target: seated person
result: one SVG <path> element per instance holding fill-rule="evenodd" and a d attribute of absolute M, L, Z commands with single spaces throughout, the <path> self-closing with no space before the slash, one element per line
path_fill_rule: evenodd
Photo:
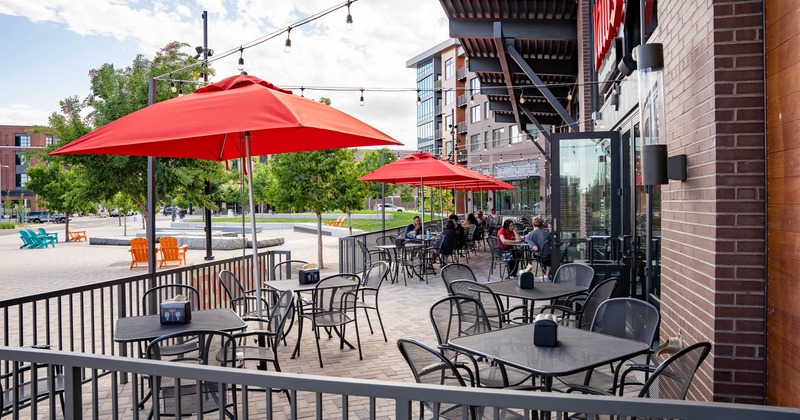
<path fill-rule="evenodd" d="M 448 220 L 443 231 L 440 235 L 438 241 L 438 245 L 430 249 L 431 257 L 431 261 L 434 262 L 437 257 L 441 258 L 442 265 L 447 264 L 447 256 L 452 255 L 456 248 L 456 236 L 457 238 L 456 226 L 452 220 Z"/>
<path fill-rule="evenodd" d="M 408 239 L 415 239 L 417 235 L 421 235 L 422 231 L 421 220 L 419 216 L 415 216 L 412 223 L 407 226 L 405 230 L 404 237 Z"/>
<path fill-rule="evenodd" d="M 452 214 L 448 217 L 448 221 L 453 222 L 456 235 L 456 240 L 455 249 L 461 249 L 464 247 L 466 240 L 466 232 L 464 227 L 459 223 L 459 219 L 456 214 Z"/>
<path fill-rule="evenodd" d="M 497 243 L 498 251 L 501 255 L 507 252 L 514 256 L 511 260 L 506 262 L 509 277 L 517 276 L 517 263 L 521 256 L 519 251 L 514 249 L 510 242 L 520 242 L 519 234 L 516 231 L 516 227 L 512 219 L 506 219 L 503 223 L 502 227 L 498 230 L 497 237 L 498 241 Z"/>
<path fill-rule="evenodd" d="M 551 269 L 551 250 L 547 243 L 549 239 L 549 230 L 543 229 L 544 221 L 541 217 L 537 216 L 532 220 L 533 230 L 526 235 L 524 239 L 525 241 L 535 253 L 537 259 L 539 259 L 542 266 L 548 276 L 550 275 Z"/>

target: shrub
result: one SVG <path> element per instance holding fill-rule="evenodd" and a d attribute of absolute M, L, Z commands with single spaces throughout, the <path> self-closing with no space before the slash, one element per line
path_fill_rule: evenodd
<path fill-rule="evenodd" d="M 13 222 L 0 222 L 0 229 L 14 229 L 16 226 L 17 225 Z"/>

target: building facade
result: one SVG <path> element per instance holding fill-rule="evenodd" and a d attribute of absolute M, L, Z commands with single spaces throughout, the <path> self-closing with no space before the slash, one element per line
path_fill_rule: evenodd
<path fill-rule="evenodd" d="M 542 197 L 560 205 L 542 209 L 553 219 L 562 218 L 562 207 L 579 215 L 581 225 L 597 228 L 609 203 L 614 205 L 613 223 L 620 223 L 618 246 L 628 255 L 645 255 L 646 281 L 631 287 L 661 309 L 661 338 L 680 336 L 686 342 L 710 341 L 713 351 L 695 376 L 689 399 L 800 406 L 800 396 L 795 385 L 800 377 L 798 326 L 800 289 L 795 273 L 800 237 L 796 221 L 800 173 L 797 169 L 798 91 L 800 36 L 795 29 L 800 21 L 800 3 L 789 0 L 734 0 L 664 1 L 584 0 L 471 2 L 466 0 L 439 0 L 450 21 L 450 33 L 462 45 L 468 69 L 467 84 L 480 83 L 493 115 L 480 123 L 484 133 L 512 120 L 524 139 L 518 147 L 523 159 L 539 159 Z M 664 151 L 665 180 L 653 182 L 642 168 L 654 168 L 642 155 L 656 149 Z M 481 153 L 480 136 L 467 132 L 468 165 Z M 663 64 L 652 64 L 648 54 L 657 43 L 663 47 Z M 580 184 L 585 173 L 592 174 L 592 185 Z M 561 199 L 571 194 L 580 196 L 568 205 Z M 548 174 L 549 165 L 558 165 L 554 178 Z M 496 160 L 490 174 L 499 175 Z M 479 82 L 469 82 L 472 73 Z"/>
<path fill-rule="evenodd" d="M 28 180 L 27 171 L 29 164 L 25 153 L 32 149 L 44 147 L 53 144 L 54 139 L 52 135 L 38 132 L 35 127 L 27 126 L 20 126 L 0 125 L 0 201 L 4 204 L 0 207 L 3 215 L 11 216 L 9 210 L 19 205 L 23 206 L 28 210 L 38 210 L 35 195 L 24 187 Z"/>

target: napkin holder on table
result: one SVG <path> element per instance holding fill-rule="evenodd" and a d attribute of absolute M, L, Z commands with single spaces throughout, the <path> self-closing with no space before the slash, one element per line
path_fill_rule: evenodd
<path fill-rule="evenodd" d="M 558 324 L 556 316 L 552 314 L 538 314 L 534 321 L 534 335 L 533 340 L 535 346 L 548 347 L 553 347 L 557 346 L 558 338 L 557 332 L 558 328 Z"/>
<path fill-rule="evenodd" d="M 185 324 L 191 322 L 191 303 L 182 295 L 176 295 L 174 298 L 160 303 L 160 324 Z"/>
<path fill-rule="evenodd" d="M 320 277 L 319 268 L 317 268 L 316 264 L 305 264 L 299 271 L 299 284 L 314 284 L 320 281 Z"/>

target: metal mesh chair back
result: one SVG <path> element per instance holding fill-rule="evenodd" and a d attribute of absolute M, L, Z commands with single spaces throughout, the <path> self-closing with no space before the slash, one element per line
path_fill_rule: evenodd
<path fill-rule="evenodd" d="M 430 307 L 430 318 L 438 343 L 445 347 L 450 339 L 486 332 L 491 330 L 490 324 L 482 305 L 478 300 L 464 296 L 450 296 L 439 300 Z"/>
<path fill-rule="evenodd" d="M 385 261 L 376 261 L 368 267 L 367 271 L 363 275 L 361 286 L 362 290 L 373 290 L 377 291 L 389 274 L 389 263 Z"/>
<path fill-rule="evenodd" d="M 358 290 L 360 285 L 360 280 L 357 275 L 349 274 L 336 274 L 320 280 L 315 287 L 312 299 L 315 315 L 327 312 L 340 312 L 355 311 Z M 330 284 L 346 278 L 354 279 L 354 283 L 330 288 Z"/>
<path fill-rule="evenodd" d="M 688 347 L 671 356 L 658 366 L 639 393 L 639 397 L 683 400 L 686 394 L 697 369 L 709 353 L 711 349 L 711 344 L 707 342 L 701 342 Z"/>
<path fill-rule="evenodd" d="M 470 297 L 480 302 L 486 315 L 493 327 L 502 328 L 504 308 L 502 302 L 493 291 L 483 284 L 467 280 L 457 280 L 450 283 L 450 290 L 452 295 L 457 296 L 463 296 Z"/>
<path fill-rule="evenodd" d="M 229 300 L 231 301 L 242 298 L 245 294 L 245 291 L 243 287 L 236 276 L 232 272 L 228 270 L 223 270 L 218 274 L 218 278 L 220 283 L 228 296 Z"/>
<path fill-rule="evenodd" d="M 202 330 L 165 335 L 154 340 L 147 347 L 146 354 L 148 359 L 191 364 L 237 367 L 235 339 L 228 333 L 209 330 Z M 151 378 L 153 401 L 151 409 L 159 409 L 159 415 L 176 417 L 216 411 L 229 406 L 236 411 L 235 393 L 231 404 L 228 400 L 227 386 L 223 384 L 183 379 L 177 385 L 175 378 L 156 376 Z M 187 350 L 182 352 L 174 351 L 181 346 L 186 346 Z"/>
<path fill-rule="evenodd" d="M 609 278 L 596 286 L 592 289 L 583 305 L 578 322 L 578 327 L 584 330 L 588 330 L 591 328 L 595 313 L 600 304 L 609 299 L 613 291 L 617 284 L 618 279 L 614 278 Z"/>
<path fill-rule="evenodd" d="M 159 303 L 173 298 L 178 295 L 184 295 L 191 304 L 191 310 L 200 310 L 200 296 L 198 290 L 194 287 L 187 285 L 169 284 L 148 289 L 142 296 L 141 307 L 142 315 L 153 314 L 158 313 L 158 305 Z"/>
<path fill-rule="evenodd" d="M 399 339 L 397 343 L 398 349 L 410 368 L 417 383 L 437 385 L 462 386 L 468 386 L 454 365 L 450 361 L 437 351 L 415 340 L 407 339 Z M 439 418 L 453 419 L 474 418 L 471 414 L 466 412 L 468 406 L 449 404 L 435 404 L 427 402 L 420 403 L 434 413 L 438 413 Z"/>
<path fill-rule="evenodd" d="M 589 288 L 595 275 L 594 269 L 589 265 L 578 263 L 569 263 L 559 266 L 553 278 L 554 283 L 574 285 Z"/>
<path fill-rule="evenodd" d="M 296 270 L 298 270 L 308 263 L 307 261 L 299 260 L 287 260 L 275 264 L 273 272 L 273 279 L 275 280 L 292 279 L 292 273 Z"/>
<path fill-rule="evenodd" d="M 594 315 L 591 327 L 591 331 L 642 342 L 652 346 L 657 331 L 660 323 L 660 317 L 658 309 L 650 303 L 634 298 L 613 298 L 600 303 Z"/>
<path fill-rule="evenodd" d="M 288 330 L 289 322 L 294 316 L 295 308 L 295 293 L 291 290 L 286 290 L 279 295 L 277 300 L 270 309 L 270 313 L 268 319 L 268 331 L 274 334 L 274 344 L 277 348 L 277 343 L 283 339 Z"/>
<path fill-rule="evenodd" d="M 470 267 L 466 265 L 457 263 L 453 263 L 446 265 L 441 269 L 440 274 L 449 293 L 449 286 L 451 282 L 458 280 L 471 280 L 477 283 L 477 279 L 474 274 L 474 273 Z"/>

